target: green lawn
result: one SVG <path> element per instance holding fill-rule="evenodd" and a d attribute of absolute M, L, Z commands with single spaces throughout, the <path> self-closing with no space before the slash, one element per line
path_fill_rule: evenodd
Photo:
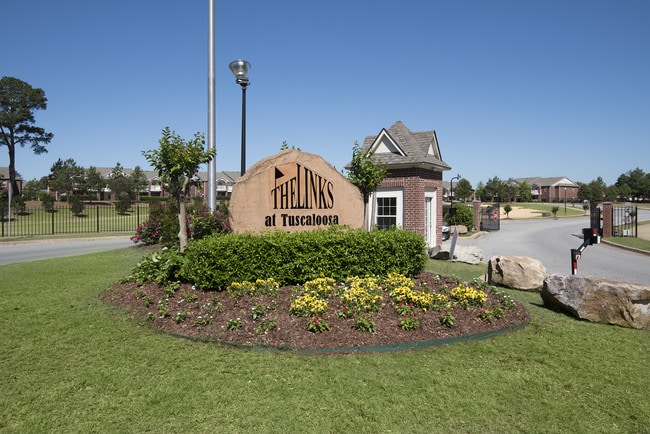
<path fill-rule="evenodd" d="M 539 211 L 540 215 L 547 213 L 552 217 L 552 209 L 558 206 L 557 217 L 562 217 L 566 216 L 571 217 L 580 216 L 589 214 L 589 210 L 585 211 L 580 203 L 572 204 L 570 203 L 566 204 L 566 214 L 565 211 L 565 203 L 556 203 L 552 204 L 548 203 L 513 203 L 510 205 L 532 210 Z"/>
<path fill-rule="evenodd" d="M 532 314 L 532 321 L 524 330 L 488 340 L 410 352 L 354 355 L 302 356 L 290 353 L 241 350 L 185 340 L 160 334 L 101 303 L 97 297 L 106 287 L 128 273 L 144 251 L 136 247 L 97 254 L 0 266 L 0 327 L 2 331 L 0 361 L 0 432 L 390 432 L 543 432 L 636 433 L 648 431 L 650 376 L 645 375 L 650 347 L 649 332 L 583 322 L 543 308 L 538 294 L 507 291 L 525 304 Z M 485 274 L 484 265 L 456 268 L 454 263 L 439 260 L 427 267 L 466 278 Z"/>

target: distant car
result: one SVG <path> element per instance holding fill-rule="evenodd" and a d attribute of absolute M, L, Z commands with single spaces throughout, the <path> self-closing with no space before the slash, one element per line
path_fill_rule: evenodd
<path fill-rule="evenodd" d="M 448 226 L 442 226 L 442 241 L 445 241 L 449 239 L 450 237 L 450 227 Z"/>

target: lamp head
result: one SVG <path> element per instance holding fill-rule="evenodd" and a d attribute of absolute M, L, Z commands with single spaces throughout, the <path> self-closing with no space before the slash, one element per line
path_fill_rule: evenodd
<path fill-rule="evenodd" d="M 237 83 L 243 85 L 247 85 L 249 81 L 247 74 L 251 67 L 250 63 L 244 60 L 239 59 L 231 62 L 228 66 L 234 75 Z"/>

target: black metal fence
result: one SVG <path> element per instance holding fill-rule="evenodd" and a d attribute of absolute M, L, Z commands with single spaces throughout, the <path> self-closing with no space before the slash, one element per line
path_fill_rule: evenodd
<path fill-rule="evenodd" d="M 0 209 L 0 237 L 17 237 L 47 235 L 116 232 L 134 232 L 139 225 L 148 219 L 149 213 L 149 206 L 145 204 L 134 205 L 125 213 L 119 213 L 112 203 L 88 204 L 80 214 L 74 214 L 67 204 L 57 204 L 52 211 L 47 211 L 40 207 L 28 207 L 18 212 L 11 211 L 11 219 L 6 208 Z"/>
<path fill-rule="evenodd" d="M 638 231 L 638 221 L 637 217 L 638 213 L 638 208 L 635 206 L 627 205 L 623 207 L 612 207 L 612 220 L 613 236 L 618 237 L 637 237 Z"/>
<path fill-rule="evenodd" d="M 480 230 L 491 231 L 500 230 L 500 205 L 497 203 L 481 208 L 480 221 Z"/>

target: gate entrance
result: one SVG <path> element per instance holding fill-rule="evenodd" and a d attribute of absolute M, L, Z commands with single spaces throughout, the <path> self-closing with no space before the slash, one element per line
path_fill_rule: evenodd
<path fill-rule="evenodd" d="M 638 225 L 636 216 L 638 211 L 637 207 L 632 207 L 630 203 L 623 207 L 612 207 L 612 221 L 613 237 L 637 237 L 637 233 Z"/>
<path fill-rule="evenodd" d="M 487 231 L 493 231 L 500 230 L 500 206 L 497 202 L 496 204 L 489 205 L 481 208 L 480 219 L 480 230 Z"/>

